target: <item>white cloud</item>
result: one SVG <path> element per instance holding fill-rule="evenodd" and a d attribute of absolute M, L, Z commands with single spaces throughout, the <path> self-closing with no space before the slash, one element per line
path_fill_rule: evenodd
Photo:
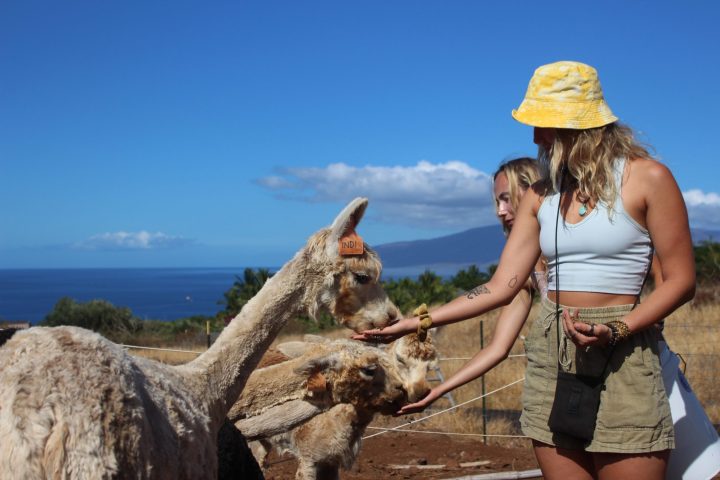
<path fill-rule="evenodd" d="M 379 167 L 375 166 L 355 167 L 340 163 L 331 164 L 324 168 L 295 168 L 283 170 L 280 175 L 259 179 L 256 183 L 275 192 L 279 197 L 312 202 L 345 202 L 356 196 L 365 196 L 370 198 L 373 204 L 373 217 L 383 222 L 408 224 L 427 228 L 470 227 L 495 222 L 494 205 L 492 199 L 492 180 L 490 175 L 475 169 L 463 162 L 453 161 L 438 164 L 422 161 L 414 166 Z"/>
<path fill-rule="evenodd" d="M 281 177 L 277 176 L 269 176 L 261 179 L 256 182 L 265 187 L 272 189 L 293 188 L 293 184 L 287 180 Z"/>
<path fill-rule="evenodd" d="M 105 233 L 94 235 L 87 239 L 74 245 L 77 248 L 92 250 L 139 250 L 162 249 L 172 248 L 186 245 L 194 243 L 193 241 L 179 236 L 171 236 L 161 232 L 149 232 L 144 230 L 137 232 L 127 232 L 123 231 Z"/>
<path fill-rule="evenodd" d="M 261 178 L 256 183 L 272 191 L 281 198 L 311 202 L 332 202 L 343 203 L 357 196 L 365 196 L 371 199 L 373 207 L 369 213 L 375 219 L 384 223 L 412 225 L 427 228 L 467 228 L 496 222 L 492 197 L 492 179 L 490 174 L 478 170 L 461 161 L 434 164 L 427 161 L 420 161 L 416 165 L 407 167 L 401 166 L 388 167 L 374 166 L 355 167 L 342 163 L 331 164 L 323 168 L 294 168 L 283 170 L 278 175 Z M 693 189 L 682 193 L 689 211 L 691 227 L 713 229 L 720 228 L 720 194 Z"/>
<path fill-rule="evenodd" d="M 706 193 L 698 189 L 693 189 L 682 193 L 687 206 L 691 226 L 697 228 L 703 227 L 713 229 L 720 228 L 720 195 L 712 192 Z"/>
<path fill-rule="evenodd" d="M 720 207 L 720 195 L 712 192 L 707 194 L 700 190 L 696 189 L 692 189 L 682 193 L 688 207 L 701 206 L 711 206 Z"/>

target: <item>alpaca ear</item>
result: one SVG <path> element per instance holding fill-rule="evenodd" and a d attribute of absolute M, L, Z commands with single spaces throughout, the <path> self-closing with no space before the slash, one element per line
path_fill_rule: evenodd
<path fill-rule="evenodd" d="M 306 384 L 306 388 L 310 395 L 327 391 L 327 380 L 326 373 L 330 370 L 334 370 L 338 369 L 340 361 L 336 354 L 331 354 L 325 356 L 311 359 L 301 366 L 295 369 L 296 373 L 307 377 Z"/>
<path fill-rule="evenodd" d="M 331 239 L 336 245 L 339 239 L 352 232 L 353 232 L 362 219 L 368 203 L 368 198 L 358 197 L 350 202 L 335 219 L 331 227 Z"/>
<path fill-rule="evenodd" d="M 300 375 L 311 377 L 314 373 L 325 372 L 339 369 L 340 363 L 340 357 L 334 353 L 332 354 L 326 355 L 309 359 L 303 364 L 295 368 L 294 372 Z"/>
<path fill-rule="evenodd" d="M 309 393 L 319 393 L 327 391 L 327 380 L 325 376 L 320 372 L 314 372 L 307 380 L 306 387 Z"/>
<path fill-rule="evenodd" d="M 432 332 L 433 328 L 426 331 L 426 335 L 424 340 L 420 339 L 417 333 L 413 332 L 405 336 L 406 337 L 406 341 L 410 343 L 415 342 L 424 343 L 432 345 L 433 343 L 433 336 Z"/>
<path fill-rule="evenodd" d="M 425 340 L 420 340 L 419 336 L 415 333 L 411 333 L 395 341 L 403 342 L 402 346 L 398 346 L 398 348 L 402 348 L 405 352 L 405 354 L 418 359 L 429 361 L 437 359 L 437 351 L 432 340 L 432 336 L 430 334 L 430 330 L 428 330 Z"/>

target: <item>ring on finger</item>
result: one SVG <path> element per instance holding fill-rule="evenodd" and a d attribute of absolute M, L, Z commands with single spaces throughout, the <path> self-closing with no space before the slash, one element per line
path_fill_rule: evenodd
<path fill-rule="evenodd" d="M 590 329 L 589 336 L 595 336 L 595 324 L 593 323 L 594 324 L 590 324 Z"/>

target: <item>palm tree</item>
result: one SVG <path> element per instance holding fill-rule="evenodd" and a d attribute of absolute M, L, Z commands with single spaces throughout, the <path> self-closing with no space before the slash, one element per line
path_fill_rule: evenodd
<path fill-rule="evenodd" d="M 245 268 L 242 278 L 236 275 L 235 280 L 231 288 L 224 293 L 224 299 L 218 303 L 225 306 L 222 315 L 226 318 L 231 318 L 235 317 L 249 300 L 258 293 L 267 280 L 273 275 L 267 268 L 259 268 L 256 270 L 252 268 Z"/>

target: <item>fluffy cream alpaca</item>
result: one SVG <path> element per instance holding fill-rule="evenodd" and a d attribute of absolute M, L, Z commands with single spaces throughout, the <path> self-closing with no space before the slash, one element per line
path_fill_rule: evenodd
<path fill-rule="evenodd" d="M 328 310 L 342 323 L 356 330 L 385 325 L 399 314 L 379 285 L 380 261 L 368 246 L 361 255 L 339 256 L 338 241 L 357 226 L 367 205 L 367 199 L 355 199 L 340 214 L 329 228 L 320 231 L 276 274 L 225 329 L 211 348 L 194 361 L 182 366 L 170 366 L 128 355 L 121 347 L 92 332 L 73 327 L 33 328 L 16 334 L 0 351 L 0 478 L 73 478 L 77 479 L 118 478 L 191 479 L 217 477 L 217 432 L 260 358 L 286 321 L 298 315 Z"/>

